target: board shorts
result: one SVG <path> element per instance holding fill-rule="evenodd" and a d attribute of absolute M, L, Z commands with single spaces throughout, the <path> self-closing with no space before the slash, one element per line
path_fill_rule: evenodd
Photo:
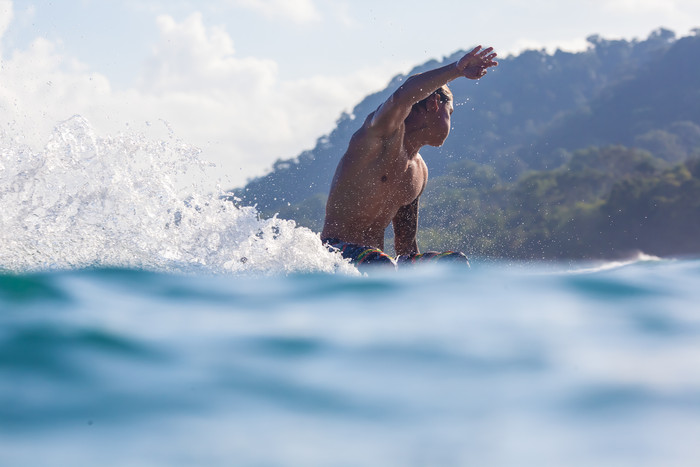
<path fill-rule="evenodd" d="M 348 259 L 359 268 L 364 266 L 375 265 L 389 266 L 396 268 L 397 263 L 393 258 L 380 249 L 341 241 L 336 238 L 325 238 L 321 241 L 331 249 L 336 250 L 345 258 Z"/>
<path fill-rule="evenodd" d="M 401 255 L 396 258 L 393 258 L 380 249 L 342 241 L 336 238 L 323 238 L 322 241 L 329 249 L 338 251 L 344 258 L 348 259 L 359 268 L 363 268 L 366 266 L 389 266 L 394 268 L 430 262 L 448 262 L 461 263 L 469 267 L 468 257 L 460 252 L 449 251 L 441 252 L 430 252 L 407 255 Z"/>

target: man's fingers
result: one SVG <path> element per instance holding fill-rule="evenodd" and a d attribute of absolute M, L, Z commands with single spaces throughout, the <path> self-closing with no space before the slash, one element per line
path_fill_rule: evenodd
<path fill-rule="evenodd" d="M 488 47 L 490 48 L 485 49 L 478 54 L 480 57 L 484 57 L 493 51 L 493 47 Z"/>
<path fill-rule="evenodd" d="M 493 47 L 482 49 L 482 45 L 478 45 L 461 59 L 458 64 L 460 68 L 464 72 L 466 76 L 472 75 L 472 79 L 478 79 L 482 77 L 486 74 L 488 68 L 498 66 L 498 61 L 492 60 L 498 56 L 494 51 Z"/>

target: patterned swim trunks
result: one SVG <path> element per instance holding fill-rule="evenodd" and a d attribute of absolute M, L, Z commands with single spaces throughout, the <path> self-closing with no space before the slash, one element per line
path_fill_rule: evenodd
<path fill-rule="evenodd" d="M 376 265 L 391 266 L 395 268 L 399 266 L 403 267 L 416 264 L 430 262 L 449 262 L 462 263 L 469 267 L 468 257 L 460 252 L 449 251 L 443 252 L 428 252 L 420 254 L 400 255 L 395 259 L 390 256 L 380 249 L 342 241 L 336 238 L 323 238 L 322 242 L 332 248 L 339 251 L 344 258 L 349 259 L 359 268 L 363 270 L 365 266 L 372 266 Z"/>
<path fill-rule="evenodd" d="M 390 256 L 385 253 L 380 249 L 372 247 L 359 245 L 341 241 L 335 238 L 325 238 L 321 241 L 326 245 L 338 250 L 344 258 L 349 259 L 359 268 L 371 265 L 379 265 L 396 267 L 396 261 Z"/>

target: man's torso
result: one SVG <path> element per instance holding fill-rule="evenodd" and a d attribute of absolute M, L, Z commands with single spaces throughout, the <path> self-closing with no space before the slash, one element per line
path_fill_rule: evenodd
<path fill-rule="evenodd" d="M 396 214 L 399 208 L 413 202 L 421 193 L 426 183 L 428 174 L 426 165 L 418 153 L 410 154 L 404 143 L 405 129 L 403 125 L 390 137 L 375 137 L 367 127 L 372 118 L 371 113 L 363 126 L 352 138 L 347 151 L 339 164 L 334 177 L 327 205 L 325 222 L 322 237 L 338 238 L 344 241 L 384 249 L 384 231 Z"/>

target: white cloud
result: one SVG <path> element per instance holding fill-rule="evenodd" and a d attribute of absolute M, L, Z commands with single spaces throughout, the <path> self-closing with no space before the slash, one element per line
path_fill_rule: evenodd
<path fill-rule="evenodd" d="M 353 28 L 359 26 L 361 23 L 353 16 L 351 5 L 346 2 L 337 0 L 335 1 L 329 2 L 327 6 L 329 7 L 332 13 L 333 18 L 340 24 L 345 27 Z"/>
<path fill-rule="evenodd" d="M 157 22 L 160 32 L 160 39 L 145 67 L 141 81 L 141 87 L 150 92 L 164 94 L 170 92 L 180 92 L 210 94 L 224 90 L 238 92 L 239 89 L 247 89 L 250 94 L 267 92 L 276 80 L 277 66 L 272 60 L 235 57 L 233 42 L 225 30 L 215 27 L 207 29 L 203 23 L 201 14 L 195 13 L 179 24 L 169 16 L 159 16 Z"/>
<path fill-rule="evenodd" d="M 268 17 L 273 17 L 286 19 L 294 22 L 303 23 L 318 21 L 321 19 L 321 15 L 312 0 L 231 0 L 233 4 L 238 6 L 256 11 Z"/>
<path fill-rule="evenodd" d="M 73 113 L 94 113 L 90 110 L 112 96 L 109 82 L 104 76 L 91 72 L 80 62 L 63 56 L 59 53 L 56 44 L 41 38 L 36 38 L 26 50 L 16 50 L 7 58 L 3 58 L 3 65 L 0 71 L 0 117 L 3 122 L 11 122 L 18 135 L 30 143 L 40 144 L 57 122 L 68 117 Z"/>
<path fill-rule="evenodd" d="M 617 17 L 640 18 L 646 18 L 658 27 L 671 24 L 680 25 L 683 27 L 690 27 L 697 24 L 697 16 L 700 11 L 700 3 L 696 0 L 599 0 L 603 14 L 613 15 Z M 677 31 L 676 32 L 684 33 L 687 31 Z"/>
<path fill-rule="evenodd" d="M 605 10 L 620 12 L 631 12 L 635 13 L 652 12 L 675 12 L 678 7 L 677 2 L 669 0 L 606 0 L 602 5 Z"/>
<path fill-rule="evenodd" d="M 13 5 L 11 0 L 0 0 L 0 38 L 2 38 L 13 18 Z"/>
<path fill-rule="evenodd" d="M 541 41 L 530 39 L 520 39 L 516 41 L 512 49 L 506 52 L 515 55 L 517 55 L 526 50 L 545 50 L 549 53 L 553 53 L 557 50 L 561 50 L 569 52 L 576 52 L 586 50 L 589 45 L 585 38 L 574 38 L 576 39 L 563 40 Z"/>
<path fill-rule="evenodd" d="M 232 184 L 241 185 L 247 177 L 264 173 L 276 159 L 293 157 L 303 150 L 312 147 L 318 137 L 331 130 L 342 110 L 347 110 L 370 91 L 381 88 L 390 74 L 385 70 L 362 70 L 341 77 L 317 76 L 291 82 L 280 79 L 277 64 L 271 60 L 237 56 L 232 39 L 224 29 L 205 25 L 201 14 L 196 13 L 179 22 L 168 16 L 158 16 L 156 23 L 160 35 L 143 67 L 137 86 L 124 90 L 114 89 L 106 77 L 66 54 L 61 44 L 38 38 L 25 50 L 15 50 L 4 60 L 0 73 L 0 123 L 11 122 L 17 133 L 30 143 L 43 144 L 55 124 L 75 114 L 83 115 L 103 135 L 123 130 L 125 123 L 141 125 L 145 122 L 167 121 L 178 138 L 203 148 L 203 156 L 217 164 L 219 174 L 227 174 Z"/>

